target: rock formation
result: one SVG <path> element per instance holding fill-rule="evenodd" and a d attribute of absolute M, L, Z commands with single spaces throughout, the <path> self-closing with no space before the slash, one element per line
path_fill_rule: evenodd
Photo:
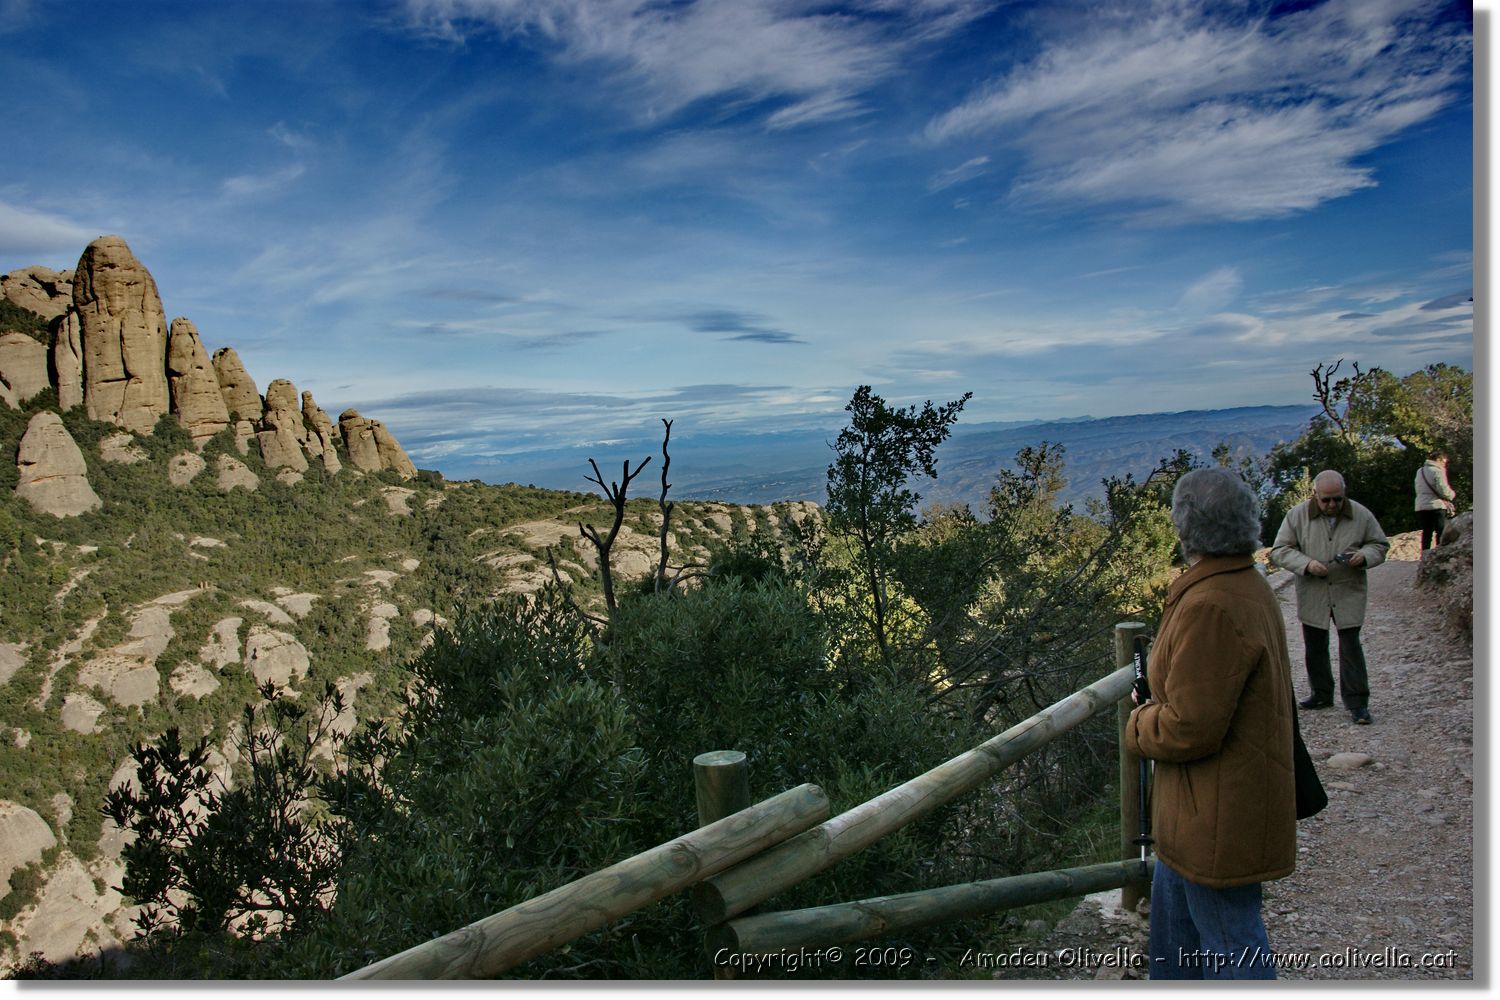
<path fill-rule="evenodd" d="M 300 473 L 306 471 L 308 465 L 303 449 L 304 432 L 302 415 L 294 385 L 286 379 L 272 380 L 267 389 L 264 415 L 261 422 L 262 430 L 257 434 L 263 459 L 268 468 L 279 469 L 286 468 Z"/>
<path fill-rule="evenodd" d="M 285 688 L 307 676 L 310 660 L 306 649 L 293 635 L 261 625 L 253 625 L 246 638 L 244 662 L 252 674 L 258 686 L 270 682 Z"/>
<path fill-rule="evenodd" d="M 369 421 L 362 417 L 357 410 L 350 408 L 341 413 L 339 420 L 339 427 L 351 465 L 364 472 L 378 472 L 383 467 L 378 445 Z"/>
<path fill-rule="evenodd" d="M 299 400 L 290 380 L 273 381 L 264 400 L 235 350 L 226 346 L 209 355 L 195 326 L 185 317 L 174 318 L 169 329 L 154 279 L 119 236 L 100 236 L 86 248 L 75 271 L 56 272 L 39 265 L 0 275 L 0 292 L 6 299 L 52 320 L 50 345 L 18 332 L 0 334 L 0 401 L 17 408 L 49 386 L 55 389 L 59 412 L 83 405 L 91 419 L 111 422 L 136 435 L 152 434 L 161 415 L 174 414 L 200 451 L 217 432 L 231 427 L 239 454 L 248 456 L 250 440 L 257 439 L 265 462 L 285 483 L 299 483 L 311 460 L 320 461 L 326 474 L 338 474 L 345 462 L 338 453 L 340 444 L 349 452 L 348 461 L 363 473 L 391 469 L 404 479 L 414 478 L 418 470 L 386 426 L 347 409 L 336 425 L 307 392 Z M 240 464 L 220 466 L 220 488 L 255 488 L 256 478 Z M 177 457 L 171 481 L 183 484 L 200 470 Z M 93 496 L 76 490 L 75 503 Z"/>
<path fill-rule="evenodd" d="M 65 313 L 73 301 L 73 271 L 57 272 L 41 266 L 34 266 L 0 275 L 0 295 L 17 305 L 36 313 L 48 320 L 52 320 Z"/>
<path fill-rule="evenodd" d="M 9 332 L 0 335 L 0 399 L 13 408 L 18 408 L 33 396 L 50 386 L 47 347 L 24 333 Z"/>
<path fill-rule="evenodd" d="M 59 409 L 64 412 L 84 403 L 82 329 L 79 313 L 71 309 L 53 326 L 51 352 L 51 374 L 56 387 Z"/>
<path fill-rule="evenodd" d="M 340 414 L 339 427 L 351 465 L 365 472 L 377 472 L 387 468 L 392 469 L 405 480 L 415 477 L 417 470 L 400 445 L 381 422 L 364 418 L 352 407 Z"/>
<path fill-rule="evenodd" d="M 56 845 L 56 839 L 47 823 L 34 811 L 20 804 L 8 801 L 0 801 L 0 884 L 8 885 L 9 876 L 16 870 L 41 860 L 44 851 Z"/>
<path fill-rule="evenodd" d="M 102 438 L 99 444 L 99 452 L 102 460 L 116 464 L 135 464 L 148 459 L 147 454 L 140 446 L 134 436 L 124 431 Z"/>
<path fill-rule="evenodd" d="M 206 466 L 206 461 L 194 452 L 186 451 L 173 457 L 168 463 L 168 481 L 174 486 L 184 486 L 191 482 Z"/>
<path fill-rule="evenodd" d="M 224 403 L 231 417 L 259 422 L 263 415 L 262 401 L 257 388 L 234 349 L 226 347 L 213 352 L 212 362 L 221 390 Z"/>
<path fill-rule="evenodd" d="M 220 455 L 217 464 L 217 477 L 216 484 L 219 491 L 226 493 L 235 488 L 243 488 L 252 492 L 258 489 L 260 479 L 245 464 L 226 455 Z"/>
<path fill-rule="evenodd" d="M 382 467 L 394 470 L 403 480 L 414 478 L 417 473 L 416 468 L 394 437 L 381 421 L 374 420 L 369 421 L 375 440 Z"/>
<path fill-rule="evenodd" d="M 334 474 L 340 471 L 341 463 L 337 455 L 335 444 L 335 434 L 332 422 L 327 413 L 321 408 L 317 406 L 310 391 L 303 391 L 302 396 L 302 411 L 304 423 L 308 430 L 308 452 L 321 460 L 327 473 Z M 317 441 L 318 450 L 314 452 L 313 441 Z"/>
<path fill-rule="evenodd" d="M 57 414 L 44 409 L 31 419 L 20 443 L 17 457 L 19 480 L 15 493 L 37 510 L 58 517 L 76 516 L 99 508 L 102 504 L 86 478 L 87 468 L 83 455 Z"/>
<path fill-rule="evenodd" d="M 73 286 L 74 304 L 81 321 L 84 368 L 84 401 L 91 419 L 113 422 L 136 433 L 151 434 L 159 417 L 169 412 L 169 400 L 165 367 L 167 331 L 165 317 L 154 280 L 120 237 L 104 236 L 90 244 L 79 261 Z"/>
<path fill-rule="evenodd" d="M 229 416 L 216 372 L 193 324 L 180 316 L 171 322 L 167 360 L 167 371 L 172 409 L 199 449 L 212 437 L 229 425 Z"/>

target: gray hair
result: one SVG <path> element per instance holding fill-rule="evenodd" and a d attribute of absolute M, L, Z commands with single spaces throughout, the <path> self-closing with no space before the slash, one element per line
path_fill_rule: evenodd
<path fill-rule="evenodd" d="M 1184 552 L 1205 556 L 1250 554 L 1260 547 L 1260 504 L 1255 494 L 1237 474 L 1224 467 L 1191 470 L 1179 479 L 1173 491 L 1171 514 Z"/>

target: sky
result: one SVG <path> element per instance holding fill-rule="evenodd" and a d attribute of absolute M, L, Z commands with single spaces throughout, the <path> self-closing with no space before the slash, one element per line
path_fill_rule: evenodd
<path fill-rule="evenodd" d="M 1292 2 L 876 0 L 412 0 L 401 2 L 135 2 L 0 0 L 0 87 L 9 97 L 0 174 L 0 272 L 35 264 L 65 270 L 97 235 L 122 235 L 156 279 L 168 315 L 192 318 L 209 350 L 233 345 L 260 387 L 287 377 L 333 414 L 349 406 L 387 423 L 421 467 L 472 464 L 516 452 L 649 436 L 669 417 L 676 435 L 838 428 L 853 388 L 865 383 L 897 405 L 973 394 L 964 423 L 1309 402 L 1313 366 L 1342 358 L 1402 374 L 1438 361 L 1473 367 L 1473 20 L 1468 3 L 1379 0 Z"/>

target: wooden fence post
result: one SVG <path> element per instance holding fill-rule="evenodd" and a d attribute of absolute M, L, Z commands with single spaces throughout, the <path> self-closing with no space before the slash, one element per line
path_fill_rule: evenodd
<path fill-rule="evenodd" d="M 693 768 L 697 811 L 701 828 L 751 805 L 746 754 L 739 751 L 708 751 L 693 758 Z M 733 966 L 713 964 L 712 971 L 714 980 L 735 980 L 739 978 Z M 720 928 L 716 925 L 708 929 L 704 948 L 712 961 L 713 951 L 708 949 L 707 942 Z"/>
<path fill-rule="evenodd" d="M 739 751 L 723 750 L 704 753 L 694 758 L 693 765 L 697 810 L 700 827 L 708 825 L 751 805 L 746 754 Z"/>
<path fill-rule="evenodd" d="M 1126 748 L 1126 726 L 1134 704 L 1128 695 L 1119 703 L 1118 714 L 1120 809 L 1120 857 L 1125 861 L 1138 860 L 1141 849 L 1134 842 L 1140 831 L 1140 758 Z M 1135 637 L 1145 634 L 1147 626 L 1139 622 L 1121 622 L 1116 625 L 1114 633 L 1115 658 L 1117 667 L 1132 666 Z M 1134 880 L 1125 884 L 1121 891 L 1121 909 L 1133 913 L 1141 899 L 1150 897 L 1150 883 L 1139 880 Z"/>

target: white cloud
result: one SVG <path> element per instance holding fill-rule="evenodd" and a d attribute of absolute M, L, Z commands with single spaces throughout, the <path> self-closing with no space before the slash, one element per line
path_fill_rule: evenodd
<path fill-rule="evenodd" d="M 309 133 L 295 131 L 283 122 L 278 122 L 268 130 L 268 134 L 278 142 L 295 151 L 301 152 L 312 148 L 316 144 L 313 138 Z"/>
<path fill-rule="evenodd" d="M 1018 144 L 1028 166 L 1013 190 L 1019 200 L 1128 205 L 1157 220 L 1269 218 L 1301 211 L 1376 183 L 1370 169 L 1357 161 L 1407 128 L 1430 117 L 1456 96 L 1472 55 L 1470 35 L 1435 23 L 1439 0 L 1337 0 L 1280 17 L 1248 19 L 1180 0 L 1157 0 L 1147 8 L 1135 3 L 1093 17 L 1083 32 L 1071 34 L 930 122 L 925 135 L 935 143 L 983 135 Z"/>
<path fill-rule="evenodd" d="M 1220 267 L 1197 281 L 1184 292 L 1177 305 L 1178 310 L 1195 313 L 1203 313 L 1219 311 L 1229 304 L 1240 292 L 1243 282 L 1237 269 L 1230 267 Z"/>
<path fill-rule="evenodd" d="M 26 260 L 26 264 L 36 262 L 25 259 L 30 255 L 55 255 L 61 253 L 76 256 L 86 244 L 101 234 L 64 217 L 0 202 L 0 259 Z"/>
<path fill-rule="evenodd" d="M 280 169 L 261 174 L 249 174 L 239 175 L 225 179 L 222 184 L 223 194 L 237 197 L 250 196 L 282 188 L 294 181 L 304 173 L 306 168 L 303 164 L 297 163 Z"/>
<path fill-rule="evenodd" d="M 640 118 L 664 118 L 703 98 L 789 101 L 768 115 L 767 126 L 781 129 L 863 113 L 859 95 L 872 84 L 902 68 L 902 57 L 912 46 L 961 28 L 989 5 L 975 0 L 930 0 L 915 4 L 893 4 L 883 0 L 865 0 L 840 10 L 808 0 L 706 0 L 669 4 L 645 0 L 406 0 L 411 21 L 432 37 L 463 43 L 483 28 L 514 37 L 536 37 L 552 45 L 555 56 L 563 61 L 600 63 L 614 68 L 618 78 L 612 92 L 635 100 Z"/>
<path fill-rule="evenodd" d="M 956 167 L 938 172 L 929 182 L 928 190 L 932 192 L 943 190 L 954 185 L 968 181 L 985 173 L 990 160 L 989 156 L 980 156 L 971 159 Z"/>

